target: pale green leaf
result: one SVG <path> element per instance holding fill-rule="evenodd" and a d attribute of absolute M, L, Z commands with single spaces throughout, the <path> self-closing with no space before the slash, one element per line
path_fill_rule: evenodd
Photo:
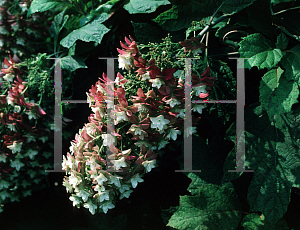
<path fill-rule="evenodd" d="M 76 70 L 76 69 L 83 68 L 88 68 L 85 64 L 83 58 L 78 56 L 66 56 L 61 59 L 61 65 L 62 69 L 66 69 L 72 72 Z"/>
<path fill-rule="evenodd" d="M 180 230 L 200 230 L 220 229 L 220 226 L 222 226 L 222 230 L 230 230 L 235 229 L 238 225 L 242 217 L 242 212 L 240 202 L 237 196 L 231 183 L 228 183 L 221 187 L 214 185 L 206 185 L 202 186 L 199 190 L 199 194 L 195 196 L 180 196 L 180 205 L 177 211 L 173 215 L 170 219 L 167 226 L 170 226 Z"/>
<path fill-rule="evenodd" d="M 148 1 L 142 0 L 130 0 L 130 2 L 125 5 L 124 4 L 124 9 L 128 11 L 130 14 L 147 13 L 151 13 L 155 11 L 158 7 L 162 5 L 167 5 L 171 3 L 167 0 L 146 0 Z"/>
<path fill-rule="evenodd" d="M 273 43 L 262 35 L 258 33 L 256 33 L 248 36 L 243 39 L 239 44 L 240 47 L 239 50 L 241 57 L 248 58 L 245 62 L 245 67 L 250 69 L 251 68 L 255 66 L 257 66 L 259 70 L 265 68 L 270 69 L 276 66 L 283 56 L 283 55 L 280 49 L 276 49 Z"/>
<path fill-rule="evenodd" d="M 27 17 L 32 14 L 38 12 L 43 12 L 48 10 L 53 9 L 62 5 L 63 3 L 63 2 L 56 0 L 33 0 L 27 13 Z"/>
<path fill-rule="evenodd" d="M 90 23 L 74 31 L 69 34 L 63 39 L 61 40 L 60 44 L 65 47 L 69 49 L 77 40 L 81 40 L 85 42 L 92 42 L 90 41 L 96 42 L 100 44 L 104 35 L 110 31 L 110 29 L 109 29 L 99 22 L 100 19 L 101 22 L 102 18 L 100 17 L 98 21 L 98 19 L 96 19 Z"/>

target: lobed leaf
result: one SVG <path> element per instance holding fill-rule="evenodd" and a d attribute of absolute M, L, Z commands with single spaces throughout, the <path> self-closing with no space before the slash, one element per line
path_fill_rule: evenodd
<path fill-rule="evenodd" d="M 76 30 L 75 30 L 66 36 L 65 38 L 61 40 L 60 44 L 65 47 L 69 49 L 77 40 L 81 40 L 85 42 L 89 42 L 91 41 L 96 42 L 100 44 L 104 35 L 110 31 L 110 29 L 109 29 L 99 22 L 103 20 L 103 19 L 100 14 L 100 16 L 90 23 Z"/>
<path fill-rule="evenodd" d="M 178 209 L 173 215 L 170 219 L 167 226 L 170 226 L 180 230 L 200 230 L 218 229 L 221 225 L 223 230 L 235 229 L 238 225 L 242 217 L 241 207 L 240 202 L 237 196 L 231 183 L 228 183 L 221 187 L 214 185 L 205 185 L 201 187 L 199 191 L 199 195 L 193 196 L 180 196 L 180 204 Z"/>
<path fill-rule="evenodd" d="M 276 66 L 283 56 L 283 55 L 280 49 L 278 49 L 274 48 L 274 44 L 269 40 L 267 39 L 262 35 L 258 33 L 256 33 L 248 36 L 243 39 L 239 44 L 240 45 L 239 52 L 242 58 L 243 57 L 248 58 L 245 62 L 245 67 L 250 69 L 251 68 L 257 65 L 258 69 L 262 69 L 265 68 L 270 69 Z"/>
<path fill-rule="evenodd" d="M 263 77 L 260 84 L 260 101 L 263 108 L 266 109 L 269 116 L 272 121 L 274 116 L 278 116 L 282 113 L 290 112 L 293 105 L 298 102 L 299 90 L 296 82 L 289 82 L 284 78 L 280 78 L 283 72 L 283 71 L 279 66 L 278 69 L 273 69 L 266 73 Z"/>
<path fill-rule="evenodd" d="M 250 205 L 250 211 L 255 212 L 259 211 L 263 213 L 267 221 L 273 223 L 282 218 L 286 211 L 290 201 L 291 187 L 300 187 L 300 165 L 299 146 L 291 132 L 291 128 L 283 124 L 281 129 L 276 129 L 271 123 L 267 115 L 263 110 L 261 105 L 254 105 L 246 109 L 245 114 L 245 137 L 246 161 L 250 168 L 254 170 L 254 176 L 251 182 L 248 192 L 248 198 Z"/>
<path fill-rule="evenodd" d="M 63 3 L 62 1 L 56 0 L 33 0 L 27 13 L 27 17 L 34 13 L 39 12 L 43 12 L 48 10 L 53 9 L 62 5 Z"/>

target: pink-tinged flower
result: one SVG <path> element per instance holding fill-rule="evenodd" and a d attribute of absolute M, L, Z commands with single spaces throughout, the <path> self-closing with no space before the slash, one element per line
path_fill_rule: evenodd
<path fill-rule="evenodd" d="M 129 81 L 127 79 L 126 80 L 118 71 L 117 76 L 115 80 L 115 84 L 119 86 L 124 84 Z"/>
<path fill-rule="evenodd" d="M 116 117 L 115 124 L 116 124 L 119 122 L 124 120 L 125 121 L 129 120 L 132 123 L 137 123 L 138 121 L 138 117 L 134 114 L 132 113 L 136 113 L 138 111 L 138 107 L 134 106 L 128 106 L 128 102 L 125 96 L 125 89 L 123 88 L 119 88 L 115 91 L 117 92 L 119 104 L 117 105 L 115 105 L 115 110 L 111 112 L 114 114 L 112 115 Z"/>
<path fill-rule="evenodd" d="M 184 52 L 192 51 L 193 50 L 198 49 L 202 49 L 207 47 L 204 44 L 200 43 L 199 39 L 197 37 L 193 37 L 184 41 L 180 41 L 179 43 L 183 48 L 184 46 Z"/>
<path fill-rule="evenodd" d="M 46 113 L 40 106 L 39 107 L 37 103 L 35 103 L 29 102 L 31 103 L 26 103 L 26 107 L 30 110 L 28 111 L 31 111 L 31 113 L 35 114 L 39 117 L 41 117 L 41 116 L 46 114 Z"/>
<path fill-rule="evenodd" d="M 22 73 L 19 69 L 19 68 L 15 66 L 15 62 L 11 56 L 10 54 L 9 57 L 10 60 L 9 61 L 6 57 L 4 60 L 4 64 L 9 67 L 6 69 L 2 68 L 4 69 L 1 69 L 2 73 L 6 74 L 13 73 L 18 74 Z"/>
<path fill-rule="evenodd" d="M 121 50 L 117 48 L 117 50 L 120 54 L 119 55 L 119 68 L 125 69 L 123 68 L 130 69 L 134 63 L 134 59 L 139 57 L 140 56 L 139 51 L 137 47 L 136 42 L 131 38 L 133 37 L 129 36 L 132 41 L 131 41 L 126 37 L 125 36 L 125 40 L 127 44 L 126 46 L 121 40 L 120 44 L 123 49 Z"/>

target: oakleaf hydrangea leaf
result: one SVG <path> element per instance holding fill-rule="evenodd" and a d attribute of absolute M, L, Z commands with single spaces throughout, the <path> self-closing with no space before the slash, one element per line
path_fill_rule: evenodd
<path fill-rule="evenodd" d="M 285 70 L 284 76 L 285 74 L 287 81 L 294 80 L 300 85 L 300 45 L 297 45 L 287 52 L 281 62 L 283 67 Z"/>
<path fill-rule="evenodd" d="M 298 102 L 297 99 L 299 94 L 299 90 L 296 82 L 289 82 L 284 78 L 280 77 L 283 72 L 281 68 L 279 68 L 271 70 L 264 75 L 261 81 L 260 86 L 260 101 L 264 109 L 266 109 L 269 116 L 272 121 L 275 115 L 277 115 L 291 111 L 292 105 Z"/>
<path fill-rule="evenodd" d="M 243 39 L 239 44 L 240 47 L 239 50 L 241 57 L 248 58 L 245 62 L 245 67 L 250 69 L 251 68 L 255 66 L 257 66 L 259 70 L 265 68 L 270 69 L 276 66 L 283 56 L 283 55 L 280 49 L 275 48 L 273 43 L 262 35 L 258 33 L 256 33 L 248 36 Z"/>
<path fill-rule="evenodd" d="M 90 23 L 70 33 L 64 38 L 61 40 L 60 44 L 65 47 L 69 49 L 77 40 L 81 40 L 87 42 L 92 42 L 90 41 L 96 42 L 100 44 L 104 35 L 110 31 L 110 29 L 109 29 L 102 24 L 101 23 L 102 19 L 100 16 Z"/>
<path fill-rule="evenodd" d="M 262 106 L 253 105 L 245 110 L 245 139 L 246 161 L 250 168 L 254 170 L 254 176 L 249 187 L 248 194 L 248 199 L 250 206 L 250 212 L 255 212 L 259 211 L 263 213 L 268 222 L 274 223 L 284 216 L 287 210 L 290 200 L 291 187 L 300 187 L 300 181 L 296 178 L 300 178 L 300 163 L 299 146 L 291 132 L 290 128 L 286 125 L 280 129 L 276 129 L 271 123 L 266 113 L 262 111 Z"/>
<path fill-rule="evenodd" d="M 32 14 L 38 12 L 43 12 L 48 10 L 53 9 L 62 5 L 62 2 L 53 0 L 33 0 L 27 13 L 27 17 Z"/>
<path fill-rule="evenodd" d="M 242 212 L 240 202 L 234 190 L 233 186 L 230 182 L 221 187 L 214 185 L 206 185 L 201 187 L 198 195 L 194 196 L 180 196 L 180 204 L 178 209 L 173 215 L 170 219 L 167 226 L 170 226 L 180 230 L 195 230 L 202 229 L 200 230 L 220 229 L 221 225 L 223 230 L 228 230 L 235 229 L 238 225 L 242 217 Z"/>

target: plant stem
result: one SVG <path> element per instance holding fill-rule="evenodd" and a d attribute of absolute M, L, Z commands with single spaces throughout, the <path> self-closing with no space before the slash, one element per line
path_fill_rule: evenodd
<path fill-rule="evenodd" d="M 290 10 L 299 9 L 300 7 L 300 6 L 296 6 L 298 7 L 289 8 L 289 9 L 282 10 L 273 14 L 274 15 L 275 15 L 286 12 Z"/>
<path fill-rule="evenodd" d="M 229 15 L 223 15 L 217 19 L 216 20 L 212 22 L 203 29 L 197 36 L 199 39 L 213 26 L 224 20 L 229 18 L 231 16 Z"/>

